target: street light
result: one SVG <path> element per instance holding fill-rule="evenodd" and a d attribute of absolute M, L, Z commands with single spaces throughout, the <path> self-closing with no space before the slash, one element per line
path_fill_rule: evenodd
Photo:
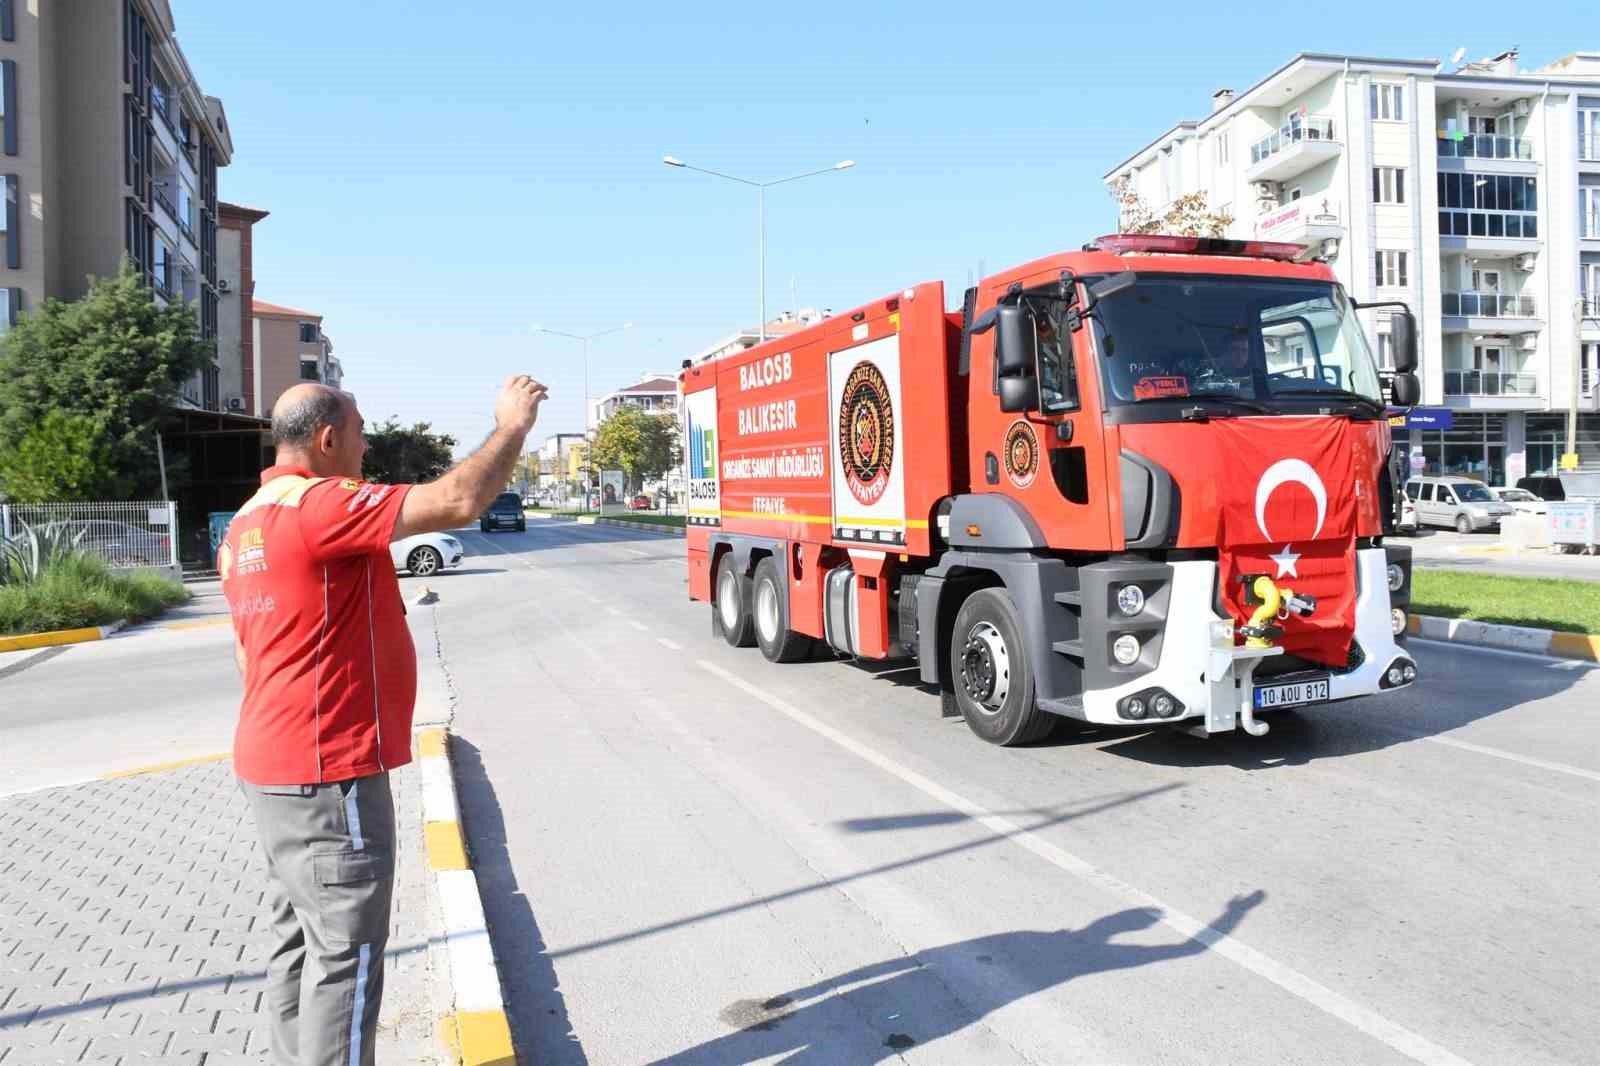
<path fill-rule="evenodd" d="M 585 458 L 588 471 L 588 481 L 594 483 L 593 473 L 592 444 L 587 438 L 588 405 L 590 400 L 589 389 L 589 344 L 595 339 L 632 328 L 633 323 L 627 323 L 585 335 L 580 335 L 547 328 L 537 324 L 532 325 L 532 330 L 536 333 L 576 340 L 582 344 L 584 371 L 584 407 L 586 450 Z M 584 489 L 583 509 L 586 513 L 588 509 L 589 488 L 587 484 Z"/>
<path fill-rule="evenodd" d="M 691 165 L 671 155 L 664 155 L 662 162 L 671 167 L 695 171 L 757 188 L 758 192 L 758 248 L 760 293 L 759 310 L 760 315 L 759 338 L 763 343 L 767 338 L 766 329 L 765 255 L 764 196 L 766 188 L 814 176 L 852 168 L 856 162 L 847 159 L 828 167 L 769 181 L 761 182 Z"/>

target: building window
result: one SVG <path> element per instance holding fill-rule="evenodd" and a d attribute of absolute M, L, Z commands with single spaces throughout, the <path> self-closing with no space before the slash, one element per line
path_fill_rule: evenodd
<path fill-rule="evenodd" d="M 313 360 L 302 360 L 300 364 L 300 379 L 306 381 L 320 381 L 317 362 Z"/>
<path fill-rule="evenodd" d="M 1583 109 L 1578 112 L 1579 126 L 1579 158 L 1588 161 L 1600 161 L 1600 109 Z"/>
<path fill-rule="evenodd" d="M 1537 239 L 1538 186 L 1534 176 L 1468 173 L 1440 173 L 1437 177 L 1440 236 L 1503 237 L 1517 239 Z"/>
<path fill-rule="evenodd" d="M 1405 190 L 1405 168 L 1385 167 L 1373 167 L 1372 177 L 1374 202 L 1381 204 L 1402 204 L 1406 203 Z"/>
<path fill-rule="evenodd" d="M 1394 371 L 1394 349 L 1391 335 L 1387 332 L 1379 332 L 1377 336 L 1377 357 L 1380 370 L 1389 371 Z"/>
<path fill-rule="evenodd" d="M 9 42 L 15 40 L 14 0 L 0 0 L 0 39 Z"/>
<path fill-rule="evenodd" d="M 1219 167 L 1226 168 L 1230 161 L 1229 138 L 1226 132 L 1217 134 L 1216 149 L 1216 162 Z"/>
<path fill-rule="evenodd" d="M 1407 263 L 1408 255 L 1407 251 L 1387 250 L 1380 250 L 1375 255 L 1376 271 L 1376 284 L 1383 287 L 1404 287 L 1408 286 L 1407 273 Z"/>
<path fill-rule="evenodd" d="M 18 154 L 17 133 L 18 110 L 16 104 L 16 66 L 13 60 L 7 59 L 0 62 L 0 142 L 6 155 L 14 156 Z"/>
<path fill-rule="evenodd" d="M 1370 117 L 1375 120 L 1394 121 L 1404 121 L 1404 85 L 1394 83 L 1375 83 L 1369 89 Z"/>
<path fill-rule="evenodd" d="M 303 322 L 299 324 L 299 339 L 301 343 L 316 343 L 318 339 L 318 326 L 314 323 L 307 323 Z"/>
<path fill-rule="evenodd" d="M 0 336 L 4 334 L 10 327 L 16 324 L 20 311 L 22 290 L 15 288 L 0 289 Z"/>
<path fill-rule="evenodd" d="M 1579 197 L 1582 236 L 1587 239 L 1600 238 L 1600 185 L 1580 186 Z"/>
<path fill-rule="evenodd" d="M 18 183 L 18 177 L 14 175 L 4 175 L 4 186 L 3 222 L 6 250 L 6 265 L 12 269 L 21 269 L 19 211 L 20 201 Z"/>

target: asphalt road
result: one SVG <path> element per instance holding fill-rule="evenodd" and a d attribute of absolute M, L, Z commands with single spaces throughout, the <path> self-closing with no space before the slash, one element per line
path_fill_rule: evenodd
<path fill-rule="evenodd" d="M 442 648 L 458 697 L 456 752 L 465 818 L 523 1055 L 535 1063 L 1032 1063 L 1594 1063 L 1599 1045 L 1600 905 L 1593 846 L 1600 803 L 1600 672 L 1575 664 L 1417 644 L 1424 683 L 1401 696 L 1277 717 L 1265 739 L 1069 729 L 1043 746 L 1006 751 L 981 744 L 906 673 L 828 661 L 780 667 L 711 637 L 707 607 L 687 602 L 681 540 L 535 520 L 525 534 L 466 535 L 474 571 L 437 581 Z"/>

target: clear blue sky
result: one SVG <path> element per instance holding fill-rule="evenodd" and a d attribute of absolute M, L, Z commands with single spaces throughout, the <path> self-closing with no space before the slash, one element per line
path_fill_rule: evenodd
<path fill-rule="evenodd" d="M 982 261 L 990 271 L 1076 245 L 1111 228 L 1115 214 L 1099 175 L 1180 118 L 1204 116 L 1215 87 L 1245 88 L 1301 50 L 1440 59 L 1462 46 L 1473 59 L 1519 44 L 1525 66 L 1600 45 L 1600 20 L 1580 3 L 1414 5 L 1360 2 L 1296 11 L 1185 3 L 883 4 L 564 3 L 553 0 L 280 1 L 269 6 L 172 0 L 180 41 L 203 88 L 226 103 L 236 155 L 219 180 L 223 199 L 272 211 L 256 228 L 255 271 L 260 299 L 320 311 L 366 416 L 430 421 L 473 445 L 488 429 L 496 385 L 510 373 L 531 372 L 552 388 L 535 437 L 581 428 L 582 365 L 577 344 L 533 335 L 530 323 L 583 334 L 632 320 L 634 330 L 595 342 L 590 387 L 596 395 L 680 359 L 757 317 L 755 191 L 660 163 L 663 153 L 742 176 L 775 178 L 853 158 L 857 168 L 768 191 L 768 311 L 790 307 L 791 279 L 800 304 L 844 309 L 923 280 L 944 279 L 951 305 Z"/>

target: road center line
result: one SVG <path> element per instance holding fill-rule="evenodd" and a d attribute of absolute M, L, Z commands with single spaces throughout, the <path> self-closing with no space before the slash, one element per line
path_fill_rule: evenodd
<path fill-rule="evenodd" d="M 1554 772 L 1566 774 L 1590 780 L 1600 782 L 1600 772 L 1575 766 L 1522 755 L 1492 747 L 1480 745 L 1446 736 L 1422 736 L 1414 734 L 1407 734 L 1426 741 Z"/>
<path fill-rule="evenodd" d="M 798 708 L 709 661 L 696 660 L 699 667 L 883 771 L 982 824 L 1067 873 L 1138 906 L 1159 909 L 1162 922 L 1180 934 L 1204 944 L 1213 951 L 1419 1063 L 1431 1066 L 1467 1066 L 1467 1061 L 1389 1019 L 1140 890 L 1013 822 L 988 810 L 847 735 Z"/>

